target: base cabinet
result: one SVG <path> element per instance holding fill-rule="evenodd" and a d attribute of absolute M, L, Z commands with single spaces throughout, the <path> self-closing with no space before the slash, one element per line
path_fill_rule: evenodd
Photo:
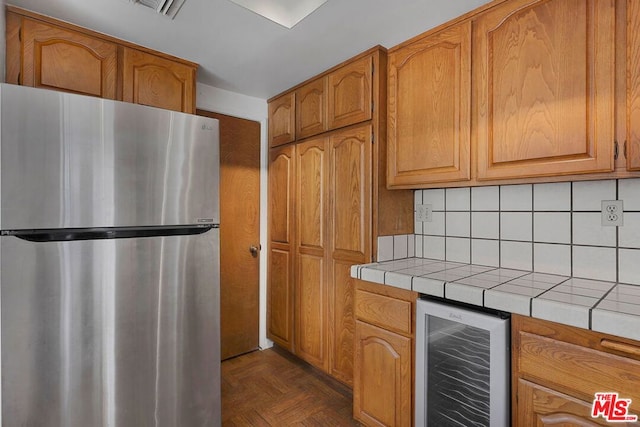
<path fill-rule="evenodd" d="M 355 331 L 355 342 L 353 408 L 355 418 L 366 426 L 411 426 L 413 419 L 413 405 L 415 318 L 415 305 L 417 293 L 356 280 L 355 303 L 356 326 Z"/>
<path fill-rule="evenodd" d="M 514 427 L 543 426 L 584 426 L 611 425 L 601 416 L 593 419 L 591 411 L 596 393 L 618 393 L 619 399 L 631 399 L 628 415 L 640 413 L 640 342 L 541 320 L 515 315 L 511 318 L 512 331 L 512 423 Z M 636 423 L 620 422 L 615 425 L 640 425 Z"/>

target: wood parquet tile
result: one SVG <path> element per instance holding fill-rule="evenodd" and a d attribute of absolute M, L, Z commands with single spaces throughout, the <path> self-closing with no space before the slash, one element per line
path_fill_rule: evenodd
<path fill-rule="evenodd" d="M 263 351 L 257 351 L 231 359 L 222 362 L 222 425 L 226 427 L 247 426 L 265 427 L 296 426 L 315 427 L 338 426 L 361 426 L 352 417 L 352 393 L 350 389 L 281 349 L 276 347 Z"/>

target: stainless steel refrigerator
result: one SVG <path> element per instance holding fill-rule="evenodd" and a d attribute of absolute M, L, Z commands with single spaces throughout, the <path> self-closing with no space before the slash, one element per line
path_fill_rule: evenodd
<path fill-rule="evenodd" d="M 142 106 L 58 92 L 2 84 L 0 88 L 0 221 L 1 376 L 2 426 L 118 427 L 161 426 L 219 426 L 220 422 L 219 279 L 219 159 L 217 120 Z"/>

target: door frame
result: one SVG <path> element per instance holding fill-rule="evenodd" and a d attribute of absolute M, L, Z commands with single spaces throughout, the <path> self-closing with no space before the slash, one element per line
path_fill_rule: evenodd
<path fill-rule="evenodd" d="M 260 123 L 260 245 L 266 249 L 268 245 L 267 236 L 267 228 L 268 148 L 268 107 L 267 100 L 228 91 L 199 83 L 197 83 L 196 108 L 217 113 L 254 121 Z M 267 289 L 267 251 L 262 249 L 259 256 L 259 300 L 259 347 L 263 350 L 273 346 L 273 342 L 266 337 Z"/>

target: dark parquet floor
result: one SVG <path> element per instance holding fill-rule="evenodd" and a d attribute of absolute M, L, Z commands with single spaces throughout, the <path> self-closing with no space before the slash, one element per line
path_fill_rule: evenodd
<path fill-rule="evenodd" d="M 352 391 L 316 369 L 292 356 L 284 350 L 275 347 L 264 351 L 257 351 L 222 362 L 222 423 L 223 427 L 242 426 L 360 426 L 352 417 Z"/>

